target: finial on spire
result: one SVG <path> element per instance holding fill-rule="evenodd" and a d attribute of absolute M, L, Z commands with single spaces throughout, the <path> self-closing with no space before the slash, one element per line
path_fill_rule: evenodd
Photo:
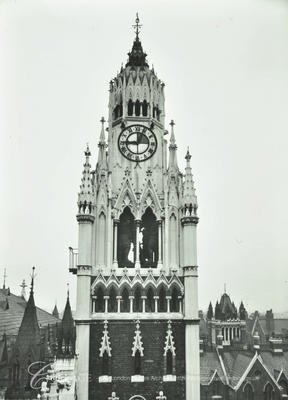
<path fill-rule="evenodd" d="M 226 295 L 226 283 L 224 283 L 224 292 Z"/>
<path fill-rule="evenodd" d="M 34 285 L 35 275 L 36 277 L 35 272 L 35 267 L 32 267 L 31 282 L 30 294 L 33 294 L 34 292 Z"/>
<path fill-rule="evenodd" d="M 21 298 L 22 296 L 25 300 L 26 296 L 26 289 L 27 285 L 25 281 L 25 279 L 23 279 L 21 285 L 20 284 L 21 290 Z"/>
<path fill-rule="evenodd" d="M 6 279 L 7 277 L 6 268 L 4 268 L 3 279 L 3 289 L 6 289 Z"/>
<path fill-rule="evenodd" d="M 140 28 L 143 26 L 139 24 L 140 20 L 138 15 L 138 11 L 136 14 L 135 25 L 132 25 L 132 27 L 133 27 L 136 34 L 136 41 L 139 38 Z"/>
<path fill-rule="evenodd" d="M 171 128 L 170 144 L 170 148 L 172 145 L 172 147 L 176 147 L 176 142 L 175 138 L 174 129 L 175 124 L 174 120 L 171 120 L 170 124 Z"/>
<path fill-rule="evenodd" d="M 67 283 L 67 299 L 69 299 L 70 292 L 69 283 Z"/>
<path fill-rule="evenodd" d="M 105 138 L 105 134 L 104 123 L 106 122 L 103 116 L 100 121 L 102 125 L 101 130 L 98 146 L 98 147 L 103 146 L 105 149 L 106 145 Z"/>
<path fill-rule="evenodd" d="M 91 153 L 89 148 L 89 144 L 88 141 L 86 145 L 85 156 L 87 157 L 91 156 Z"/>
<path fill-rule="evenodd" d="M 191 156 L 189 149 L 189 148 L 188 146 L 187 151 L 185 158 L 188 164 L 190 162 Z"/>

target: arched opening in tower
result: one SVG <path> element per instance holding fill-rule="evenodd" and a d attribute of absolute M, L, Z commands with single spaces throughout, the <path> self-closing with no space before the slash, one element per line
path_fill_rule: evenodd
<path fill-rule="evenodd" d="M 148 114 L 148 104 L 146 100 L 144 100 L 142 106 L 142 112 L 144 117 L 146 117 Z"/>
<path fill-rule="evenodd" d="M 119 230 L 117 248 L 117 253 L 118 263 L 119 267 L 134 267 L 135 259 L 135 245 L 136 237 L 135 224 L 134 217 L 129 207 L 126 207 L 120 217 Z"/>
<path fill-rule="evenodd" d="M 134 360 L 134 371 L 135 375 L 141 375 L 141 355 L 139 350 L 138 349 L 135 353 Z"/>
<path fill-rule="evenodd" d="M 148 207 L 142 217 L 140 229 L 140 238 L 139 242 L 140 246 L 140 259 L 141 267 L 149 268 L 150 267 L 157 267 L 158 257 L 158 227 L 155 215 L 150 207 Z"/>
<path fill-rule="evenodd" d="M 173 373 L 173 356 L 171 350 L 168 350 L 166 356 L 166 374 L 168 375 L 172 375 Z"/>

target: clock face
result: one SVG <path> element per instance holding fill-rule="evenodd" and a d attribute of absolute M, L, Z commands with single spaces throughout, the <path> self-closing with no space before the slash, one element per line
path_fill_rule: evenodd
<path fill-rule="evenodd" d="M 123 130 L 119 136 L 118 143 L 119 149 L 123 156 L 129 160 L 137 162 L 141 162 L 146 160 L 150 158 L 155 152 L 157 147 L 157 141 L 154 133 L 148 128 L 142 125 L 131 125 Z"/>

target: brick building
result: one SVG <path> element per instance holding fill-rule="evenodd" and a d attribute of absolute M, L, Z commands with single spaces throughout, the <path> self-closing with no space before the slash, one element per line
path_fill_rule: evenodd
<path fill-rule="evenodd" d="M 199 346 L 199 320 L 198 316 L 196 227 L 198 222 L 196 197 L 190 163 L 191 154 L 187 151 L 185 173 L 181 173 L 178 167 L 176 154 L 177 150 L 173 121 L 171 121 L 169 144 L 166 138 L 164 91 L 164 84 L 149 66 L 139 38 L 140 24 L 137 16 L 135 27 L 136 36 L 126 64 L 110 83 L 108 128 L 103 118 L 98 148 L 98 160 L 95 170 L 91 169 L 89 147 L 85 152 L 85 161 L 78 202 L 79 243 L 77 252 L 71 248 L 71 272 L 77 274 L 77 299 L 76 314 L 77 342 L 76 346 L 77 362 L 77 395 L 80 400 L 96 399 L 146 400 L 170 398 L 181 400 L 200 400 Z"/>

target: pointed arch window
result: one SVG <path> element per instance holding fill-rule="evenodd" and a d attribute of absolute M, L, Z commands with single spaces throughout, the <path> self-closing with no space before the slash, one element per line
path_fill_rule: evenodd
<path fill-rule="evenodd" d="M 142 113 L 144 117 L 148 116 L 148 104 L 146 100 L 144 100 L 142 104 Z"/>
<path fill-rule="evenodd" d="M 157 222 L 156 217 L 151 208 L 149 206 L 143 215 L 141 220 L 140 233 L 140 259 L 141 267 L 156 267 L 158 260 L 158 226 Z"/>
<path fill-rule="evenodd" d="M 95 311 L 96 312 L 104 312 L 105 310 L 105 306 L 104 293 L 102 288 L 101 287 L 97 289 L 96 294 Z"/>
<path fill-rule="evenodd" d="M 163 287 L 160 289 L 159 296 L 159 312 L 166 312 L 167 308 L 166 307 L 166 292 L 164 288 Z"/>
<path fill-rule="evenodd" d="M 131 99 L 128 101 L 128 116 L 133 116 L 133 103 Z"/>
<path fill-rule="evenodd" d="M 147 312 L 153 312 L 155 311 L 155 307 L 154 292 L 152 288 L 150 287 L 147 292 L 146 309 Z"/>
<path fill-rule="evenodd" d="M 117 312 L 117 306 L 116 291 L 113 286 L 110 290 L 109 294 L 108 311 L 111 312 Z"/>
<path fill-rule="evenodd" d="M 247 383 L 244 388 L 243 393 L 244 391 L 244 400 L 254 400 L 254 392 L 252 387 L 250 383 Z"/>
<path fill-rule="evenodd" d="M 172 291 L 171 302 L 171 312 L 179 312 L 179 299 L 180 293 L 178 289 L 174 287 Z"/>
<path fill-rule="evenodd" d="M 127 289 L 128 288 L 124 288 L 122 292 L 122 302 L 121 311 L 124 312 L 129 312 L 130 308 L 129 297 L 129 293 Z"/>
<path fill-rule="evenodd" d="M 134 312 L 141 312 L 142 310 L 141 292 L 141 291 L 139 287 L 137 287 L 134 294 L 134 307 L 133 305 Z"/>
<path fill-rule="evenodd" d="M 137 375 L 141 375 L 141 355 L 139 350 L 138 349 L 135 353 L 134 360 L 134 374 Z"/>
<path fill-rule="evenodd" d="M 140 103 L 138 99 L 135 103 L 135 114 L 136 116 L 140 116 Z"/>
<path fill-rule="evenodd" d="M 274 400 L 275 398 L 275 393 L 273 387 L 270 383 L 267 383 L 264 389 L 264 400 Z"/>
<path fill-rule="evenodd" d="M 117 253 L 118 263 L 119 267 L 133 267 L 135 262 L 135 249 L 136 235 L 135 222 L 134 217 L 128 205 L 123 211 L 120 217 L 118 238 L 117 249 Z"/>

